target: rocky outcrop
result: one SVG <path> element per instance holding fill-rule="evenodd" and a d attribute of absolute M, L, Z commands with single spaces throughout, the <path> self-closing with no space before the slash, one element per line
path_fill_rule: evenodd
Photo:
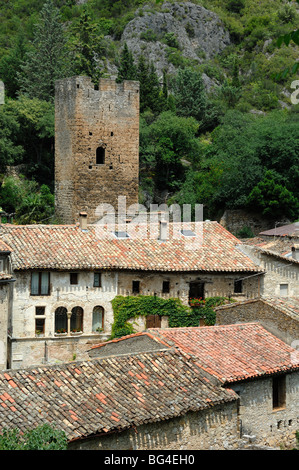
<path fill-rule="evenodd" d="M 169 73 L 174 73 L 180 58 L 188 59 L 193 63 L 202 63 L 220 52 L 230 44 L 230 37 L 217 15 L 201 6 L 190 2 L 182 3 L 174 3 L 164 2 L 158 11 L 151 9 L 147 5 L 136 11 L 136 17 L 128 23 L 122 35 L 121 42 L 126 43 L 134 56 L 139 57 L 142 53 L 149 61 L 153 61 L 159 74 L 165 70 Z"/>

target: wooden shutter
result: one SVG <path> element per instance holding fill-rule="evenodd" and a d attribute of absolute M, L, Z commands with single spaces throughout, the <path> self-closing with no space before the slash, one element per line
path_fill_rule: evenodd
<path fill-rule="evenodd" d="M 161 317 L 158 315 L 148 315 L 146 318 L 146 328 L 161 328 Z"/>

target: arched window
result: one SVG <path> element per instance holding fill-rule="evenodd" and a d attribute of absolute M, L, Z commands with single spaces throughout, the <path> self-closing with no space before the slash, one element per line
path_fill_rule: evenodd
<path fill-rule="evenodd" d="M 67 309 L 64 307 L 58 307 L 55 311 L 55 333 L 66 333 L 67 331 Z"/>
<path fill-rule="evenodd" d="M 99 306 L 95 306 L 93 310 L 92 325 L 92 331 L 95 332 L 100 332 L 104 330 L 104 311 L 103 307 Z"/>
<path fill-rule="evenodd" d="M 104 164 L 105 162 L 105 148 L 101 147 L 98 147 L 96 150 L 96 164 Z"/>
<path fill-rule="evenodd" d="M 83 331 L 83 309 L 80 307 L 74 307 L 72 310 L 70 326 L 71 332 L 78 332 Z"/>

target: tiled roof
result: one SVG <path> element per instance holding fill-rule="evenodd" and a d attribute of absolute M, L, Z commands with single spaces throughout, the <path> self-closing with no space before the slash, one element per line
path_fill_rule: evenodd
<path fill-rule="evenodd" d="M 299 221 L 295 223 L 282 226 L 278 226 L 272 229 L 261 232 L 260 233 L 259 235 L 272 236 L 278 236 L 282 237 L 287 236 L 295 236 L 299 237 Z"/>
<path fill-rule="evenodd" d="M 299 369 L 299 352 L 270 333 L 258 323 L 245 323 L 204 327 L 170 328 L 164 329 L 151 328 L 142 333 L 127 336 L 94 346 L 93 349 L 104 347 L 108 343 L 123 341 L 134 336 L 145 335 L 161 343 L 161 348 L 170 347 L 176 347 L 188 354 L 193 355 L 196 359 L 196 364 L 210 374 L 225 383 L 243 380 L 283 371 Z"/>
<path fill-rule="evenodd" d="M 13 276 L 7 273 L 1 272 L 0 273 L 0 281 L 10 280 L 14 277 Z"/>
<path fill-rule="evenodd" d="M 299 261 L 292 258 L 292 248 L 298 238 L 296 239 L 295 239 L 288 236 L 284 237 L 255 237 L 251 239 L 247 239 L 243 244 L 255 247 L 259 251 L 269 255 L 274 256 L 278 258 L 285 259 L 295 264 L 299 263 Z"/>
<path fill-rule="evenodd" d="M 84 362 L 77 362 L 54 366 L 4 371 L 0 373 L 0 405 L 1 413 L 0 430 L 17 428 L 22 432 L 47 422 L 65 431 L 69 440 L 120 430 L 146 423 L 156 422 L 185 414 L 189 411 L 198 411 L 218 404 L 235 400 L 237 395 L 231 390 L 226 390 L 211 383 L 186 355 L 171 349 L 167 351 L 114 357 Z"/>
<path fill-rule="evenodd" d="M 270 333 L 258 323 L 247 323 L 221 326 L 185 328 L 153 329 L 149 329 L 149 333 L 154 333 L 164 341 L 168 342 L 170 346 L 174 345 L 188 354 L 194 355 L 197 360 L 197 364 L 207 372 L 225 383 L 233 382 L 275 373 L 283 371 L 289 371 L 299 369 L 299 352 Z"/>
<path fill-rule="evenodd" d="M 0 226 L 0 238 L 12 247 L 12 260 L 14 270 L 37 269 L 116 269 L 166 271 L 225 271 L 238 272 L 243 271 L 252 272 L 261 271 L 237 246 L 241 242 L 216 222 L 196 223 L 196 237 L 185 237 L 175 228 L 175 224 L 169 224 L 170 239 L 164 242 L 158 241 L 158 230 L 146 231 L 141 228 L 136 231 L 128 226 L 127 230 L 130 235 L 128 239 L 117 239 L 110 228 L 99 226 L 88 226 L 88 231 L 82 231 L 78 225 L 63 226 L 59 225 L 31 225 L 26 226 L 4 225 Z"/>
<path fill-rule="evenodd" d="M 5 253 L 9 253 L 11 252 L 11 248 L 3 241 L 0 238 L 0 252 Z"/>

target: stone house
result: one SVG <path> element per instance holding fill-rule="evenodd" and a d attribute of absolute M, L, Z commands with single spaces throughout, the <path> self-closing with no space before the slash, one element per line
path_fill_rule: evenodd
<path fill-rule="evenodd" d="M 257 299 L 250 299 L 215 307 L 216 317 L 216 325 L 227 325 L 237 323 L 258 322 L 282 340 L 296 348 L 299 346 L 299 298 L 293 298 L 277 297 L 267 298 L 262 297 Z"/>
<path fill-rule="evenodd" d="M 8 339 L 7 367 L 14 369 L 36 364 L 70 361 L 84 357 L 87 344 L 103 341 L 109 338 L 114 319 L 111 301 L 118 295 L 156 295 L 166 298 L 173 297 L 178 298 L 187 305 L 191 297 L 211 297 L 218 296 L 243 298 L 255 298 L 259 296 L 260 279 L 264 272 L 238 249 L 239 241 L 216 222 L 197 222 L 193 232 L 183 235 L 175 223 L 168 223 L 168 232 L 165 236 L 159 225 L 148 234 L 149 227 L 126 225 L 126 236 L 107 225 L 87 225 L 83 214 L 80 223 L 72 225 L 34 225 L 22 226 L 5 224 L 0 227 L 0 239 L 10 247 L 9 268 L 5 271 L 15 280 L 11 288 L 11 298 L 7 314 L 3 313 L 10 325 Z M 142 330 L 147 326 L 139 322 L 138 328 Z"/>
<path fill-rule="evenodd" d="M 278 448 L 282 446 L 292 449 L 295 441 L 294 436 L 298 424 L 299 353 L 256 324 L 198 328 L 152 329 L 95 346 L 90 351 L 93 357 L 88 360 L 0 372 L 0 391 L 1 421 L 0 430 L 17 428 L 24 432 L 32 427 L 47 423 L 66 432 L 69 450 L 224 450 L 248 448 Z"/>
<path fill-rule="evenodd" d="M 129 352 L 156 351 L 160 346 L 175 348 L 194 358 L 195 363 L 199 368 L 219 382 L 223 388 L 232 390 L 238 395 L 237 415 L 235 425 L 241 439 L 247 437 L 258 445 L 275 447 L 286 446 L 293 447 L 296 443 L 295 433 L 298 429 L 299 415 L 299 352 L 282 341 L 257 323 L 245 323 L 232 325 L 190 328 L 149 329 L 141 333 L 113 340 L 101 345 L 94 346 L 89 352 L 91 358 L 103 358 L 118 354 L 125 354 Z"/>
<path fill-rule="evenodd" d="M 257 264 L 264 270 L 265 275 L 261 281 L 261 290 L 260 292 L 263 297 L 299 297 L 299 238 L 286 236 L 282 237 L 275 237 L 263 236 L 247 240 L 242 245 L 241 249 Z"/>
<path fill-rule="evenodd" d="M 208 378 L 206 374 L 197 367 L 192 359 L 180 352 L 163 346 L 159 351 L 124 355 L 89 361 L 78 361 L 61 365 L 44 366 L 0 372 L 0 394 L 1 416 L 0 431 L 17 428 L 22 432 L 32 429 L 32 425 L 37 426 L 47 423 L 65 432 L 70 450 L 114 450 L 223 449 L 223 444 L 232 447 L 238 444 L 239 438 L 236 424 L 237 416 L 237 394 L 231 390 L 223 388 Z"/>

